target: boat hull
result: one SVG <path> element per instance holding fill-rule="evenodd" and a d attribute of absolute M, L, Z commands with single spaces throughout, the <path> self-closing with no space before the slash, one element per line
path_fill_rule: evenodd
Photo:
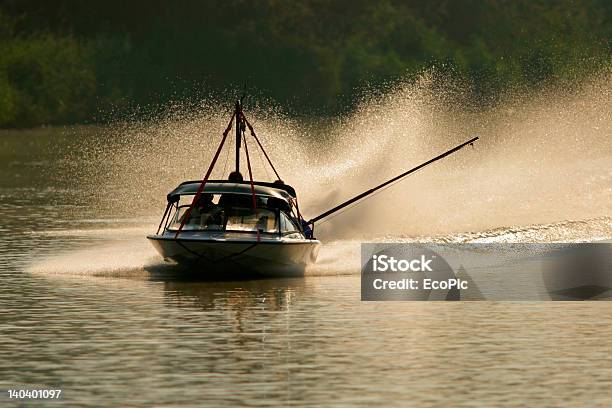
<path fill-rule="evenodd" d="M 319 240 L 295 239 L 259 240 L 255 239 L 239 240 L 224 240 L 200 238 L 180 237 L 176 239 L 172 236 L 154 235 L 147 237 L 160 255 L 166 260 L 170 260 L 182 265 L 188 266 L 197 274 L 251 274 L 282 276 L 298 276 L 303 275 L 307 267 L 315 263 L 320 245 Z"/>

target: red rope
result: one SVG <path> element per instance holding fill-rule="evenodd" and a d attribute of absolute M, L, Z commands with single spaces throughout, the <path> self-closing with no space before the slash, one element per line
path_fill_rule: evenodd
<path fill-rule="evenodd" d="M 256 207 L 256 198 L 253 179 L 252 172 L 248 150 L 247 141 L 243 132 L 243 139 L 247 161 L 247 165 L 248 169 L 250 182 L 252 197 L 253 208 L 255 212 L 255 216 L 258 217 Z M 257 242 L 260 242 L 261 237 L 260 236 L 260 232 L 258 227 L 257 230 Z M 243 114 L 242 117 L 246 120 Z"/>
<path fill-rule="evenodd" d="M 262 151 L 268 162 L 276 175 L 278 180 L 282 180 L 280 176 L 276 170 L 269 157 L 258 138 L 252 126 L 243 114 L 242 116 L 249 129 L 251 134 L 254 138 Z"/>
<path fill-rule="evenodd" d="M 295 198 L 295 202 L 298 218 L 301 223 L 303 219 L 300 213 L 299 206 L 297 198 Z"/>
<path fill-rule="evenodd" d="M 232 127 L 232 124 L 235 117 L 235 112 L 231 118 L 229 122 L 228 126 L 224 132 L 222 140 L 208 169 L 206 174 L 201 183 L 185 215 L 182 220 L 179 228 L 176 233 L 175 238 L 176 239 L 184 226 L 184 225 L 189 218 L 192 211 L 203 190 L 205 185 L 208 180 L 217 160 L 225 142 L 228 134 Z"/>

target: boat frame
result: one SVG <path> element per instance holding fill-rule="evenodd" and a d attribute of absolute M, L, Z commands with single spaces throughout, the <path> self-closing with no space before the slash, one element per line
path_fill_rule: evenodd
<path fill-rule="evenodd" d="M 470 145 L 480 138 L 475 137 L 354 197 L 307 221 L 302 217 L 294 188 L 283 182 L 242 109 L 242 98 L 236 102 L 234 112 L 205 176 L 201 181 L 187 181 L 182 183 L 167 196 L 167 205 L 156 233 L 147 237 L 163 257 L 181 263 L 203 263 L 212 269 L 230 269 L 238 267 L 264 274 L 271 272 L 290 273 L 303 273 L 306 267 L 314 263 L 318 253 L 320 242 L 314 238 L 314 226 L 316 222 L 371 196 L 376 192 L 389 187 L 409 175 Z M 241 236 L 239 231 L 218 230 L 214 233 L 201 230 L 183 230 L 186 222 L 190 219 L 192 211 L 202 194 L 214 194 L 216 188 L 222 194 L 251 195 L 252 210 L 257 211 L 257 200 L 263 196 L 272 197 L 286 202 L 290 211 L 284 211 L 279 207 L 277 214 L 278 226 L 278 235 L 270 234 L 259 230 L 256 223 L 256 231 L 248 231 Z M 227 180 L 209 180 L 210 176 L 234 122 L 235 119 L 235 170 Z M 254 181 L 250 161 L 246 136 L 247 127 L 277 177 L 275 182 Z M 193 195 L 193 199 L 181 219 L 179 229 L 170 229 L 168 224 L 172 214 L 178 215 L 181 207 L 178 203 L 182 195 Z M 293 236 L 283 236 L 281 224 L 282 214 L 288 217 L 297 228 Z M 246 155 L 249 180 L 244 181 L 240 172 L 240 149 L 244 146 Z M 240 176 L 232 179 L 232 174 Z M 226 229 L 227 221 L 223 221 Z"/>

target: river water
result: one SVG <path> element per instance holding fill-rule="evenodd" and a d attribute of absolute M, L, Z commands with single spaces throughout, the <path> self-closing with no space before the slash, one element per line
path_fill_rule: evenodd
<path fill-rule="evenodd" d="M 303 278 L 230 281 L 204 281 L 177 275 L 158 258 L 143 236 L 153 231 L 163 208 L 164 194 L 187 173 L 204 170 L 184 152 L 179 172 L 169 165 L 178 149 L 172 135 L 186 130 L 174 122 L 135 132 L 133 128 L 108 130 L 90 127 L 2 132 L 0 136 L 0 274 L 0 384 L 2 407 L 25 403 L 7 400 L 6 389 L 46 387 L 64 390 L 61 403 L 36 401 L 31 405 L 102 406 L 421 406 L 609 406 L 612 402 L 612 303 L 600 302 L 360 302 L 359 245 L 363 237 L 346 238 L 353 229 L 345 229 L 335 238 L 328 227 L 320 232 L 324 241 L 318 266 Z M 517 205 L 495 212 L 484 207 L 477 217 L 467 208 L 429 225 L 433 234 L 424 239 L 445 242 L 539 242 L 612 240 L 610 145 L 600 144 L 598 153 L 574 164 L 564 160 L 535 164 L 512 193 Z M 579 169 L 580 182 L 569 185 L 582 200 L 561 207 L 556 177 Z M 369 231 L 378 240 L 404 240 L 422 236 L 426 226 L 414 221 L 413 230 Z M 481 179 L 479 200 L 498 206 L 508 203 L 491 182 Z M 432 209 L 418 202 L 404 205 L 409 218 L 428 219 L 440 206 L 438 200 Z M 326 173 L 343 172 L 348 186 L 355 181 L 348 176 L 358 166 L 353 159 L 327 166 Z M 536 198 L 525 180 L 542 176 L 547 183 Z M 440 181 L 458 201 L 449 203 L 451 208 L 470 194 Z M 314 191 L 297 173 L 293 174 L 302 190 Z M 109 141 L 100 143 L 101 134 L 132 135 L 132 140 L 110 135 Z M 487 165 L 471 172 L 470 178 L 488 173 Z M 333 201 L 350 187 L 340 193 L 332 191 L 321 199 Z M 167 133 L 164 144 L 144 142 Z M 608 116 L 596 136 L 610 130 Z M 423 175 L 430 183 L 443 176 L 432 173 Z M 292 135 L 278 123 L 269 128 Z M 463 161 L 450 163 L 469 173 Z M 543 177 L 552 167 L 560 169 L 555 175 Z M 390 218 L 384 227 L 405 221 Z M 316 166 L 326 166 L 324 159 L 313 159 Z M 326 183 L 322 177 L 310 174 L 319 183 Z M 364 222 L 369 229 L 376 223 Z"/>

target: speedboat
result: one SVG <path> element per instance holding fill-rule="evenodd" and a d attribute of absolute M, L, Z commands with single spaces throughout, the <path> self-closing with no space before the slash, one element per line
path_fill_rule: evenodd
<path fill-rule="evenodd" d="M 242 109 L 242 100 L 239 100 L 207 172 L 202 180 L 184 182 L 167 195 L 167 205 L 156 233 L 146 236 L 164 259 L 195 267 L 203 273 L 210 273 L 280 275 L 302 275 L 309 265 L 315 264 L 321 243 L 314 236 L 314 223 L 397 182 L 407 176 L 475 142 L 477 136 L 437 156 L 306 221 L 300 211 L 295 189 L 282 180 Z M 233 126 L 235 130 L 235 169 L 226 180 L 208 180 Z M 254 181 L 246 136 L 247 128 L 278 179 L 272 182 Z M 247 181 L 240 171 L 241 148 L 245 151 L 248 173 Z"/>
<path fill-rule="evenodd" d="M 244 181 L 214 180 L 207 183 L 177 238 L 182 221 L 186 215 L 202 181 L 189 181 L 182 183 L 167 196 L 171 206 L 172 215 L 166 218 L 162 233 L 147 237 L 163 257 L 179 263 L 196 265 L 204 270 L 226 273 L 240 272 L 253 272 L 259 274 L 299 275 L 316 260 L 321 242 L 306 235 L 294 204 L 297 200 L 295 191 L 291 186 L 279 183 L 253 182 L 253 186 Z M 256 205 L 252 205 L 252 186 Z"/>
<path fill-rule="evenodd" d="M 316 261 L 321 242 L 313 237 L 312 229 L 300 214 L 295 189 L 283 182 L 242 110 L 242 102 L 237 101 L 234 113 L 212 162 L 203 180 L 184 182 L 167 195 L 167 206 L 156 234 L 146 236 L 164 259 L 195 267 L 205 272 L 218 273 L 253 273 L 265 275 L 302 275 L 307 267 Z M 226 180 L 208 180 L 224 145 L 234 120 L 236 124 L 235 169 Z M 275 182 L 254 181 L 245 131 L 247 126 L 277 177 Z M 246 156 L 249 179 L 245 181 L 240 171 L 240 151 L 243 146 Z"/>

